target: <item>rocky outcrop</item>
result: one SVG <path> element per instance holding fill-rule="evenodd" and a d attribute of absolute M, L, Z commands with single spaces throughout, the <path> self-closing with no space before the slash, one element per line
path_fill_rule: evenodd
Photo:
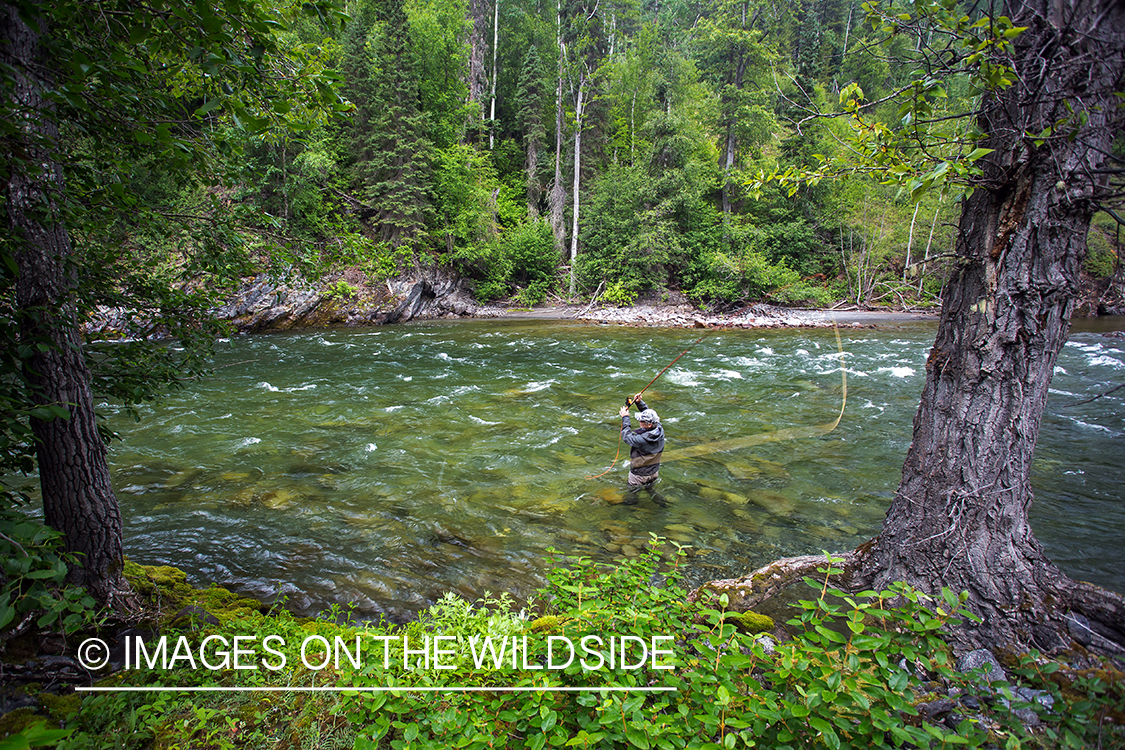
<path fill-rule="evenodd" d="M 720 314 L 693 307 L 682 294 L 668 293 L 640 298 L 634 306 L 557 303 L 530 309 L 503 304 L 479 305 L 472 296 L 472 281 L 442 269 L 421 269 L 394 279 L 371 281 L 362 270 L 352 267 L 314 281 L 264 272 L 245 279 L 239 289 L 211 312 L 216 318 L 229 322 L 237 332 L 250 333 L 337 327 L 360 327 L 431 319 L 466 317 L 487 318 L 502 317 L 582 320 L 590 323 L 638 326 L 699 328 L 748 328 L 831 327 L 838 322 L 831 311 L 804 310 L 757 304 Z M 169 333 L 151 325 L 144 317 L 126 310 L 101 307 L 83 325 L 84 332 L 93 339 L 164 338 Z M 916 314 L 851 310 L 839 313 L 839 325 L 860 326 L 927 318 Z"/>
<path fill-rule="evenodd" d="M 370 283 L 362 272 L 352 269 L 314 283 L 301 280 L 286 280 L 264 273 L 248 280 L 227 303 L 215 309 L 216 318 L 228 321 L 240 332 L 259 332 L 311 328 L 365 326 L 404 322 L 414 320 L 472 316 L 478 308 L 469 291 L 467 280 L 434 269 L 398 279 Z"/>

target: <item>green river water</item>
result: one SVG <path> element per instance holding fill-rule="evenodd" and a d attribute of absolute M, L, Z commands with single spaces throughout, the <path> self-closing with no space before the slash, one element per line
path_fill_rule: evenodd
<path fill-rule="evenodd" d="M 355 603 L 362 613 L 403 617 L 451 591 L 470 599 L 504 590 L 527 596 L 541 583 L 549 548 L 609 562 L 637 554 L 653 533 L 690 546 L 690 582 L 741 574 L 778 557 L 852 548 L 876 534 L 898 480 L 934 334 L 933 324 L 841 331 L 847 377 L 847 408 L 837 429 L 824 435 L 776 441 L 664 463 L 658 488 L 663 505 L 642 492 L 636 505 L 623 504 L 627 452 L 607 475 L 617 447 L 620 405 L 701 335 L 694 331 L 572 324 L 558 321 L 460 321 L 409 324 L 372 329 L 235 338 L 220 344 L 214 375 L 143 409 L 139 424 L 108 404 L 109 425 L 123 436 L 110 453 L 125 522 L 127 554 L 137 562 L 180 566 L 196 584 L 214 582 L 266 600 L 284 594 L 293 610 L 312 613 L 334 603 Z M 1033 527 L 1057 563 L 1074 576 L 1125 591 L 1124 392 L 1073 408 L 1066 405 L 1109 389 L 1125 375 L 1125 341 L 1091 332 L 1074 334 L 1060 359 L 1034 469 Z M 836 419 L 843 396 L 836 339 L 830 330 L 712 331 L 646 392 L 646 401 L 661 414 L 670 451 L 746 436 L 822 425 Z"/>

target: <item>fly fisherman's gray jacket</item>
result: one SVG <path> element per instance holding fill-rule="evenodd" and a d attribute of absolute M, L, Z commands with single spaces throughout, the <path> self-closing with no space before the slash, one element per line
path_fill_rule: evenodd
<path fill-rule="evenodd" d="M 626 414 L 622 419 L 622 440 L 630 446 L 630 472 L 640 477 L 654 477 L 658 471 L 665 440 L 662 425 L 658 422 L 648 429 L 640 428 L 635 430 L 631 429 L 630 415 Z M 636 399 L 635 404 L 642 411 L 648 408 L 642 399 Z"/>

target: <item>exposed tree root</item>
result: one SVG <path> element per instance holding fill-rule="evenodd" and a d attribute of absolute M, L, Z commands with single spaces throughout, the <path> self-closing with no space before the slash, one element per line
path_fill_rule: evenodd
<path fill-rule="evenodd" d="M 805 577 L 823 578 L 828 561 L 823 554 L 780 559 L 739 578 L 714 580 L 704 584 L 689 594 L 689 601 L 695 601 L 709 593 L 719 596 L 726 594 L 728 598 L 727 609 L 740 612 L 750 610 L 779 595 L 794 585 L 802 585 Z M 859 589 L 855 584 L 855 574 L 858 569 L 856 551 L 833 557 L 843 558 L 841 562 L 834 563 L 832 567 L 842 572 L 832 574 L 830 580 L 835 587 L 850 591 Z"/>
<path fill-rule="evenodd" d="M 1066 619 L 1068 631 L 1073 638 L 1093 652 L 1121 658 L 1125 656 L 1125 596 L 1090 583 L 1061 577 L 1058 595 L 1060 609 L 1065 609 L 1069 615 Z"/>
<path fill-rule="evenodd" d="M 1082 652 L 1125 660 L 1125 596 L 1089 583 L 1072 580 L 1054 569 L 1040 582 L 1042 595 L 1036 600 L 1016 605 L 974 600 L 970 591 L 969 609 L 985 615 L 983 626 L 968 621 L 946 635 L 955 652 L 960 653 L 983 647 L 998 653 L 1020 654 L 1034 648 L 1045 653 Z M 713 580 L 690 592 L 689 600 L 695 601 L 710 594 L 727 596 L 726 609 L 742 612 L 759 608 L 771 600 L 779 598 L 794 586 L 803 586 L 806 577 L 824 581 L 828 560 L 823 554 L 780 559 L 739 578 Z M 853 594 L 871 588 L 873 577 L 869 567 L 872 544 L 867 542 L 856 550 L 834 555 L 829 583 L 833 587 Z"/>

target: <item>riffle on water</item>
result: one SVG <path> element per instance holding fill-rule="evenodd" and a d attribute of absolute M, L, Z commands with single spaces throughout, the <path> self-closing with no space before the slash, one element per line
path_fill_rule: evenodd
<path fill-rule="evenodd" d="M 469 599 L 504 590 L 529 596 L 541 582 L 550 548 L 607 562 L 636 554 L 654 534 L 688 546 L 691 582 L 739 575 L 779 557 L 850 549 L 876 534 L 900 476 L 934 331 L 932 324 L 842 331 L 848 407 L 838 427 L 827 435 L 765 442 L 742 450 L 711 452 L 663 465 L 657 498 L 642 492 L 636 505 L 625 504 L 626 446 L 616 467 L 605 475 L 617 450 L 620 405 L 700 336 L 690 331 L 528 322 L 415 323 L 367 330 L 248 337 L 222 342 L 213 375 L 143 410 L 141 423 L 117 413 L 109 423 L 124 439 L 112 447 L 111 461 L 125 520 L 127 553 L 136 562 L 180 566 L 197 583 L 215 582 L 266 600 L 284 594 L 292 608 L 310 613 L 333 603 L 355 603 L 362 613 L 404 617 L 451 590 Z M 1125 370 L 1122 342 L 1099 334 L 1075 334 L 1060 358 L 1034 468 L 1033 528 L 1054 559 L 1073 576 L 1125 591 L 1122 439 L 1125 428 L 1121 392 L 1076 408 L 1067 405 L 1112 388 Z M 747 436 L 823 424 L 836 418 L 843 395 L 836 339 L 830 330 L 712 331 L 644 394 L 664 422 L 669 451 Z"/>

